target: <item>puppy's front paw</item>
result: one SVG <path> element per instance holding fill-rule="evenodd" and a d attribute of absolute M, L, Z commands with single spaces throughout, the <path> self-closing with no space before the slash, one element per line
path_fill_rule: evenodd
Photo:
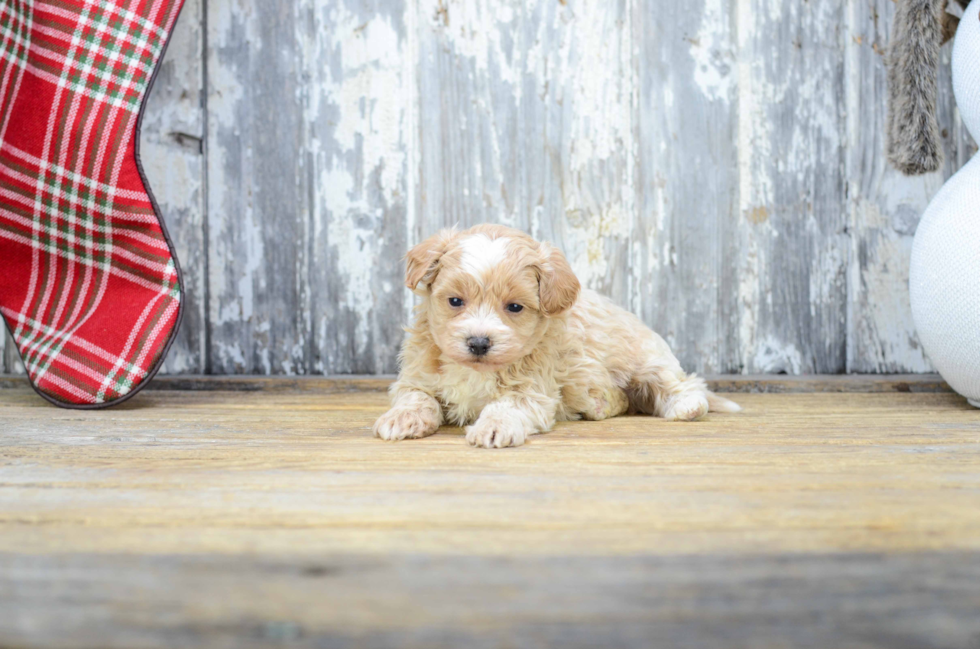
<path fill-rule="evenodd" d="M 476 423 L 466 428 L 466 439 L 469 445 L 486 448 L 500 448 L 523 445 L 527 437 L 527 432 L 524 423 L 519 416 L 493 413 L 485 413 L 479 417 Z"/>
<path fill-rule="evenodd" d="M 425 437 L 436 432 L 440 423 L 429 417 L 428 412 L 397 407 L 391 409 L 376 421 L 373 428 L 375 436 L 388 441 L 396 441 L 400 440 Z"/>
<path fill-rule="evenodd" d="M 664 414 L 664 418 L 670 421 L 692 421 L 704 416 L 708 411 L 709 407 L 707 396 L 701 393 L 693 392 L 679 395 L 672 398 Z"/>

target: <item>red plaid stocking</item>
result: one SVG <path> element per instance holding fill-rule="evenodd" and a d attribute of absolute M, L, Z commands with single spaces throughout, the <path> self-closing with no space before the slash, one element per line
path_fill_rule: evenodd
<path fill-rule="evenodd" d="M 0 309 L 37 392 L 55 404 L 76 407 L 100 407 L 120 402 L 142 388 L 158 369 L 180 320 L 181 299 L 178 264 L 141 169 L 136 151 L 141 106 L 184 0 L 0 0 Z"/>

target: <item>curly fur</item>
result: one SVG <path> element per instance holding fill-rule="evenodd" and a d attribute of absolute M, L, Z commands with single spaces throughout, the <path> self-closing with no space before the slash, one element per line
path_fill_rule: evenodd
<path fill-rule="evenodd" d="M 498 447 L 523 445 L 529 435 L 550 430 L 556 421 L 581 419 L 600 420 L 630 412 L 660 416 L 672 420 L 693 420 L 709 411 L 736 412 L 739 406 L 710 392 L 702 378 L 685 373 L 664 340 L 634 316 L 592 291 L 582 288 L 561 252 L 516 230 L 499 226 L 478 226 L 465 232 L 443 231 L 409 252 L 406 282 L 422 299 L 401 351 L 401 374 L 391 390 L 392 408 L 375 423 L 375 434 L 388 441 L 432 435 L 442 422 L 467 427 L 467 440 L 475 446 Z M 475 358 L 467 352 L 465 342 L 470 336 L 489 336 L 494 345 L 485 357 Z M 507 313 L 506 306 L 519 300 L 524 308 L 519 314 Z M 464 305 L 451 306 L 460 297 Z"/>

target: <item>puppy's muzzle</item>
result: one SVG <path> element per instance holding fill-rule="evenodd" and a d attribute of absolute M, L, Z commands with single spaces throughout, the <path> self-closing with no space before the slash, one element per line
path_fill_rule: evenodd
<path fill-rule="evenodd" d="M 488 353 L 492 345 L 490 339 L 487 337 L 471 337 L 467 339 L 467 345 L 471 354 L 477 357 L 483 357 Z"/>

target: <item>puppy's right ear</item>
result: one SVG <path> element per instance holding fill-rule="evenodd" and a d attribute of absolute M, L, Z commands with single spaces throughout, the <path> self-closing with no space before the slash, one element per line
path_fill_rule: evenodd
<path fill-rule="evenodd" d="M 458 235 L 454 228 L 441 231 L 412 248 L 406 255 L 406 267 L 405 286 L 415 291 L 420 283 L 431 284 L 438 272 L 439 260 L 445 252 L 450 244 Z"/>

